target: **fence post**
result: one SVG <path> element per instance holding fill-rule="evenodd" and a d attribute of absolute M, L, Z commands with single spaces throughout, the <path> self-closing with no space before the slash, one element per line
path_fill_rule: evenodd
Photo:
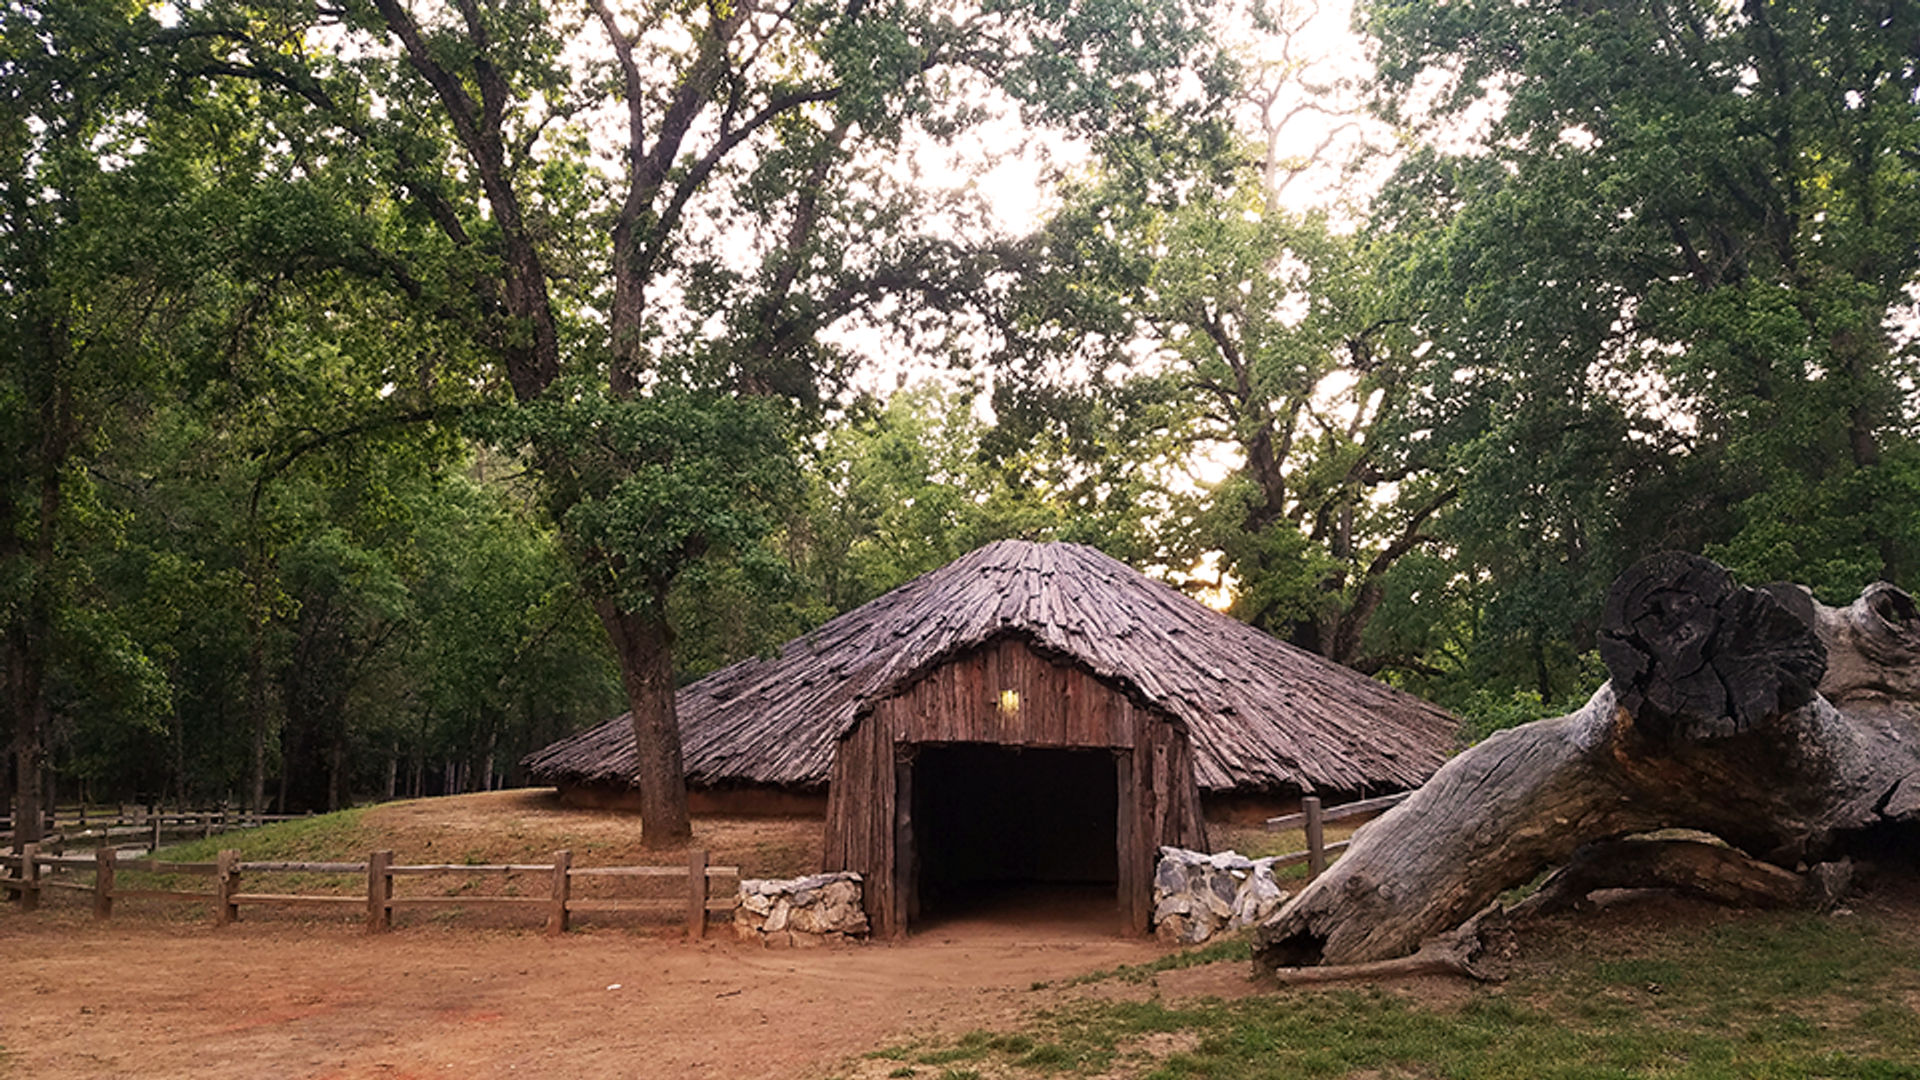
<path fill-rule="evenodd" d="M 106 919 L 111 917 L 117 853 L 108 838 L 96 850 L 96 872 L 94 894 L 94 913 L 97 918 Z"/>
<path fill-rule="evenodd" d="M 39 901 L 39 869 L 37 861 L 39 844 L 27 843 L 22 846 L 20 856 L 21 887 L 18 894 L 22 911 L 32 911 L 37 909 Z"/>
<path fill-rule="evenodd" d="M 1309 857 L 1308 862 L 1308 880 L 1312 881 L 1325 871 L 1327 864 L 1324 842 L 1321 800 L 1316 796 L 1305 796 L 1301 801 L 1305 822 L 1304 830 Z"/>
<path fill-rule="evenodd" d="M 563 935 L 567 930 L 569 922 L 567 908 L 570 895 L 571 850 L 561 850 L 553 854 L 553 873 L 551 887 L 551 899 L 546 927 L 547 934 L 551 936 Z"/>
<path fill-rule="evenodd" d="M 696 940 L 704 937 L 708 891 L 708 850 L 695 848 L 689 851 L 689 873 L 688 924 L 689 936 Z"/>
<path fill-rule="evenodd" d="M 232 900 L 239 890 L 241 875 L 239 868 L 239 851 L 232 849 L 223 849 L 218 852 L 216 867 L 216 924 L 226 925 L 236 921 L 238 914 L 238 905 Z"/>
<path fill-rule="evenodd" d="M 391 927 L 391 902 L 393 894 L 393 879 L 391 870 L 393 858 L 393 851 L 375 851 L 370 854 L 368 862 L 368 884 L 366 926 L 368 933 L 387 932 Z"/>

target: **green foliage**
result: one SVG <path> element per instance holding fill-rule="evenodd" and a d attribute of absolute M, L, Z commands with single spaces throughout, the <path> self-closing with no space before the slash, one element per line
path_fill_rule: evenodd
<path fill-rule="evenodd" d="M 1012 389 L 1056 410 L 1060 398 L 1112 396 L 1151 406 L 1136 412 L 1155 437 L 1118 440 L 1107 449 L 1105 475 L 1174 475 L 1154 511 L 1154 556 L 1184 571 L 1211 551 L 1234 584 L 1234 614 L 1313 650 L 1372 671 L 1405 658 L 1366 653 L 1366 633 L 1395 563 L 1433 541 L 1427 522 L 1453 499 L 1452 463 L 1431 452 L 1431 431 L 1403 420 L 1419 342 L 1407 334 L 1389 272 L 1392 243 L 1342 235 L 1321 215 L 1287 211 L 1254 163 L 1252 148 L 1222 144 L 1204 161 L 1158 158 L 1173 191 L 1146 195 L 1133 178 L 1143 161 L 1110 155 L 1035 239 L 1054 259 L 1051 273 L 1035 275 L 1020 297 L 1025 339 L 1014 344 L 1028 377 Z M 1236 471 L 1207 490 L 1190 478 L 1197 454 L 1238 461 Z M 1069 387 L 1041 361 L 1063 352 L 1094 373 L 1082 389 Z"/>
<path fill-rule="evenodd" d="M 619 398 L 591 385 L 567 385 L 502 420 L 509 440 L 526 448 L 532 460 L 547 461 L 546 474 L 558 523 L 582 562 L 587 588 L 635 610 L 653 606 L 681 574 L 700 569 L 709 555 L 751 560 L 764 555 L 759 543 L 772 529 L 779 500 L 799 487 L 791 446 L 792 419 L 777 400 L 685 391 L 668 385 L 642 396 Z"/>
<path fill-rule="evenodd" d="M 1845 602 L 1877 576 L 1901 582 L 1916 573 L 1914 349 L 1898 332 L 1920 264 L 1912 244 L 1920 176 L 1900 151 L 1920 136 L 1919 77 L 1902 52 L 1920 17 L 1911 6 L 1801 0 L 1734 7 L 1692 1 L 1581 12 L 1537 4 L 1385 2 L 1362 5 L 1359 23 L 1379 44 L 1381 105 L 1416 141 L 1381 200 L 1373 227 L 1399 234 L 1418 332 L 1431 341 L 1411 423 L 1434 433 L 1462 479 L 1461 497 L 1437 530 L 1453 550 L 1475 609 L 1451 620 L 1471 631 L 1476 649 L 1532 658 L 1534 688 L 1549 700 L 1566 692 L 1568 660 L 1592 647 L 1593 617 L 1607 583 L 1637 557 L 1662 549 L 1701 550 L 1727 561 L 1743 579 L 1804 581 L 1829 602 Z"/>
<path fill-rule="evenodd" d="M 1588 656 L 1581 665 L 1581 676 L 1565 680 L 1566 684 L 1577 688 L 1567 696 L 1551 701 L 1543 700 L 1537 689 L 1517 689 L 1502 693 L 1489 688 L 1477 688 L 1460 697 L 1448 701 L 1448 705 L 1464 721 L 1458 733 L 1462 746 L 1472 745 L 1496 732 L 1541 719 L 1566 715 L 1581 708 L 1591 691 L 1576 689 L 1581 686 L 1596 687 L 1605 681 L 1606 673 L 1595 656 Z"/>

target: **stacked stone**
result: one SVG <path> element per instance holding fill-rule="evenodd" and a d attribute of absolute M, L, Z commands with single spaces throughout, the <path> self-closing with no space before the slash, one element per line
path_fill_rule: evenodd
<path fill-rule="evenodd" d="M 1209 854 L 1162 846 L 1154 880 L 1154 927 L 1157 938 L 1168 943 L 1193 944 L 1204 942 L 1219 932 L 1257 924 L 1279 907 L 1290 895 L 1278 886 L 1273 874 L 1274 858 L 1250 859 L 1231 851 Z"/>
<path fill-rule="evenodd" d="M 734 920 L 736 934 L 744 940 L 757 941 L 769 947 L 803 947 L 838 942 L 865 936 L 870 928 L 862 906 L 862 879 L 858 873 L 837 872 L 784 880 L 742 879 L 737 892 Z"/>

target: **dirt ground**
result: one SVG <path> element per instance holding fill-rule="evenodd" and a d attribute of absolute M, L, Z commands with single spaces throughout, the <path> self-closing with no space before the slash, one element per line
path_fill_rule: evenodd
<path fill-rule="evenodd" d="M 555 940 L 540 934 L 536 921 L 407 914 L 392 934 L 366 936 L 352 915 L 310 919 L 265 909 L 228 928 L 212 928 L 205 907 L 127 904 L 106 924 L 91 919 L 84 896 L 62 895 L 36 914 L 0 904 L 0 1078 L 251 1078 L 557 1077 L 569 1078 L 810 1077 L 887 1042 L 1005 1023 L 1037 1002 L 1034 984 L 1155 958 L 1163 947 L 1114 935 L 1113 922 L 1070 908 L 936 924 L 900 944 L 773 950 L 736 941 L 729 926 L 715 925 L 704 942 L 688 943 L 674 925 L 593 925 Z M 671 860 L 639 849 L 632 815 L 562 808 L 546 793 L 504 792 L 378 806 L 363 819 L 367 834 L 403 861 L 534 859 L 565 846 L 582 866 Z M 786 876 L 818 868 L 819 822 L 721 818 L 695 821 L 695 843 L 751 876 Z"/>
<path fill-rule="evenodd" d="M 241 924 L 223 929 L 122 919 L 98 925 L 79 912 L 8 913 L 0 913 L 0 1076 L 27 1078 L 376 1078 L 562 1076 L 570 1078 L 805 1077 L 894 1039 L 966 1030 L 1008 1019 L 1034 1002 L 1033 983 L 1155 957 L 1159 947 L 1077 929 L 953 924 L 900 944 L 781 951 L 737 943 L 725 931 L 700 944 L 615 930 L 550 939 L 533 932 L 421 926 L 374 938 L 345 925 Z"/>
<path fill-rule="evenodd" d="M 1019 1017 L 1069 994 L 1177 1000 L 1264 992 L 1238 962 L 1160 973 L 1147 984 L 1111 981 L 1070 989 L 1037 986 L 1164 955 L 1164 946 L 1114 936 L 1111 921 L 1060 905 L 930 924 L 903 943 L 792 950 L 742 944 L 721 924 L 703 942 L 686 942 L 671 925 L 593 925 L 555 940 L 525 926 L 411 916 L 389 935 L 366 936 L 352 917 L 260 916 L 216 930 L 203 908 L 117 910 L 110 923 L 92 920 L 83 895 L 71 894 L 33 914 L 0 904 L 0 1079 L 290 1078 L 563 1077 L 569 1080 L 822 1077 L 858 1054 L 903 1041 L 1018 1026 Z M 461 802 L 398 804 L 371 812 L 381 841 L 406 858 L 570 849 L 602 865 L 634 860 L 631 818 L 566 810 L 525 794 L 500 793 Z M 1660 901 L 1547 920 L 1523 935 L 1523 967 L 1632 951 L 1652 929 L 1706 928 L 1741 914 L 1693 902 Z M 696 842 L 756 873 L 812 868 L 816 830 L 803 823 L 729 819 L 696 823 Z M 1859 915 L 1920 936 L 1920 886 L 1908 881 L 1858 901 Z M 1456 1004 L 1479 991 L 1456 979 L 1397 982 L 1391 989 L 1436 1005 Z"/>

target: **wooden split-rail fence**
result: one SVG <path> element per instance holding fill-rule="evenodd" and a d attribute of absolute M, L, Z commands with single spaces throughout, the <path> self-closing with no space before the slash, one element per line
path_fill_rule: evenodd
<path fill-rule="evenodd" d="M 685 864 L 674 866 L 573 867 L 570 851 L 556 851 L 550 864 L 466 864 L 396 865 L 391 851 L 375 851 L 363 862 L 242 861 L 237 850 L 222 850 L 216 862 L 174 862 L 148 858 L 122 859 L 107 845 L 86 856 L 46 854 L 27 844 L 19 854 L 0 854 L 0 867 L 12 873 L 0 879 L 0 887 L 15 894 L 24 909 L 36 909 L 45 890 L 91 892 L 95 916 L 104 919 L 112 915 L 115 902 L 135 899 L 209 902 L 218 925 L 236 921 L 243 906 L 363 908 L 368 932 L 387 932 L 395 910 L 421 908 L 503 908 L 542 912 L 548 934 L 564 934 L 574 913 L 684 911 L 689 936 L 703 937 L 710 911 L 731 911 L 732 895 L 724 890 L 716 900 L 715 879 L 739 879 L 739 868 L 709 865 L 707 850 L 691 850 Z M 499 877 L 513 874 L 545 876 L 549 885 L 544 895 L 397 895 L 395 879 L 432 875 Z M 277 873 L 365 875 L 364 895 L 297 894 L 254 891 L 260 878 Z M 588 880 L 685 878 L 684 899 L 575 897 L 576 883 Z M 121 871 L 211 878 L 212 891 L 177 889 L 129 889 L 116 882 Z M 65 873 L 93 871 L 92 881 L 69 880 Z"/>
<path fill-rule="evenodd" d="M 1320 798 L 1313 796 L 1302 797 L 1300 813 L 1266 819 L 1264 825 L 1267 831 L 1275 832 L 1303 830 L 1307 849 L 1279 856 L 1273 864 L 1275 869 L 1303 864 L 1308 867 L 1308 881 L 1315 879 L 1327 868 L 1330 856 L 1345 850 L 1351 842 L 1346 840 L 1327 843 L 1324 837 L 1324 824 L 1359 817 L 1374 817 L 1406 800 L 1410 791 L 1357 801 L 1330 808 L 1323 808 Z"/>
<path fill-rule="evenodd" d="M 220 833 L 256 827 L 270 823 L 311 818 L 312 814 L 258 814 L 226 809 L 166 812 L 124 807 L 110 813 L 81 809 L 72 813 L 49 814 L 44 823 L 39 847 L 43 851 L 58 852 L 70 845 L 91 845 L 104 840 L 144 840 L 154 849 L 160 847 L 164 837 L 208 837 Z M 0 815 L 0 843 L 11 844 L 13 837 L 13 819 Z"/>

